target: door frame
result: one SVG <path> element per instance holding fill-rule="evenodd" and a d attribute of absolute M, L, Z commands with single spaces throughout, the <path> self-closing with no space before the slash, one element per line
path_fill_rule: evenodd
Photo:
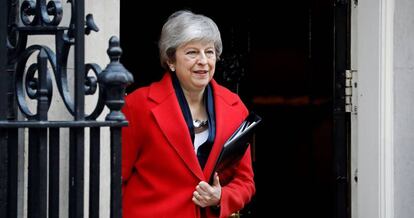
<path fill-rule="evenodd" d="M 355 39 L 351 40 L 356 44 L 353 55 L 357 56 L 352 59 L 357 61 L 356 65 L 358 72 L 358 102 L 358 123 L 356 141 L 351 148 L 357 149 L 357 174 L 353 173 L 358 178 L 357 189 L 352 189 L 352 194 L 356 195 L 353 204 L 353 218 L 362 218 L 366 217 L 377 218 L 392 218 L 394 214 L 394 196 L 393 129 L 393 32 L 394 0 L 366 0 L 360 1 L 354 6 L 353 15 L 357 17 L 353 26 Z"/>

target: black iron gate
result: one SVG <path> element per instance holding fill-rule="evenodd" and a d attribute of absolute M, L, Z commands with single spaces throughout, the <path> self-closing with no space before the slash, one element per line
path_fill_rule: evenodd
<path fill-rule="evenodd" d="M 111 61 L 103 72 L 97 64 L 85 64 L 84 51 L 84 36 L 92 31 L 98 31 L 91 14 L 84 17 L 84 0 L 68 0 L 66 4 L 71 7 L 70 22 L 68 26 L 60 26 L 63 15 L 62 1 L 58 0 L 0 0 L 0 171 L 0 217 L 15 218 L 18 214 L 18 201 L 24 188 L 27 195 L 27 217 L 45 218 L 59 217 L 63 205 L 59 200 L 61 195 L 69 196 L 68 210 L 70 218 L 84 218 L 84 196 L 88 194 L 89 204 L 89 217 L 99 217 L 100 209 L 100 175 L 101 129 L 105 127 L 110 128 L 110 217 L 122 217 L 121 202 L 121 127 L 127 124 L 121 111 L 126 86 L 133 81 L 132 76 L 119 62 L 122 51 L 119 46 L 119 40 L 115 37 L 110 38 L 107 52 Z M 54 85 L 58 91 L 67 110 L 74 119 L 53 122 L 48 119 L 48 112 L 52 102 Z M 59 158 L 61 146 L 68 146 L 69 156 L 69 193 L 64 193 L 59 188 L 59 177 L 61 168 Z M 27 38 L 34 35 L 54 37 L 54 50 L 45 45 L 32 45 L 27 47 Z M 74 48 L 74 87 L 69 87 L 67 66 L 70 48 Z M 26 143 L 28 148 L 28 169 L 23 169 L 19 163 L 19 143 Z M 98 95 L 96 106 L 91 114 L 85 114 L 85 95 Z M 26 188 L 18 186 L 18 173 L 22 171 L 27 172 L 28 184 Z M 85 169 L 85 143 L 86 137 L 89 137 L 90 148 L 89 169 Z M 60 144 L 61 129 L 69 129 L 69 144 Z M 110 111 L 103 122 L 96 120 L 106 105 Z M 35 109 L 29 106 L 27 100 L 35 101 L 36 105 Z M 84 172 L 89 174 L 89 184 L 85 184 Z M 89 185 L 89 193 L 84 192 L 85 185 Z M 84 132 L 89 128 L 89 136 Z"/>

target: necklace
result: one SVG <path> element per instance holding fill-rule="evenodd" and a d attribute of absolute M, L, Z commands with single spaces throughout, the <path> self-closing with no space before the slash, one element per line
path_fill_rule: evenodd
<path fill-rule="evenodd" d="M 196 119 L 194 120 L 193 121 L 193 126 L 196 128 L 201 128 L 207 125 L 208 124 L 208 120 L 201 121 L 201 120 Z"/>

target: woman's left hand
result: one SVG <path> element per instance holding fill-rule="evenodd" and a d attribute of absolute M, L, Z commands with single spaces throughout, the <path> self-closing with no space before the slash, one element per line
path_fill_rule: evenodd
<path fill-rule="evenodd" d="M 221 187 L 218 175 L 216 171 L 214 178 L 213 185 L 209 185 L 206 181 L 202 181 L 196 186 L 196 190 L 193 193 L 192 201 L 201 207 L 214 206 L 218 205 L 220 203 L 221 195 Z"/>

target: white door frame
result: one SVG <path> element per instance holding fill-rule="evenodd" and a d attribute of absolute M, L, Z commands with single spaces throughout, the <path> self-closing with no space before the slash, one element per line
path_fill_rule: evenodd
<path fill-rule="evenodd" d="M 394 0 L 361 0 L 351 16 L 357 16 L 351 30 L 356 31 L 352 36 L 353 49 L 352 60 L 357 63 L 352 65 L 358 69 L 358 97 L 357 134 L 350 149 L 355 149 L 357 153 L 358 183 L 352 185 L 353 203 L 352 218 L 394 218 L 394 190 L 393 137 L 393 28 Z"/>

